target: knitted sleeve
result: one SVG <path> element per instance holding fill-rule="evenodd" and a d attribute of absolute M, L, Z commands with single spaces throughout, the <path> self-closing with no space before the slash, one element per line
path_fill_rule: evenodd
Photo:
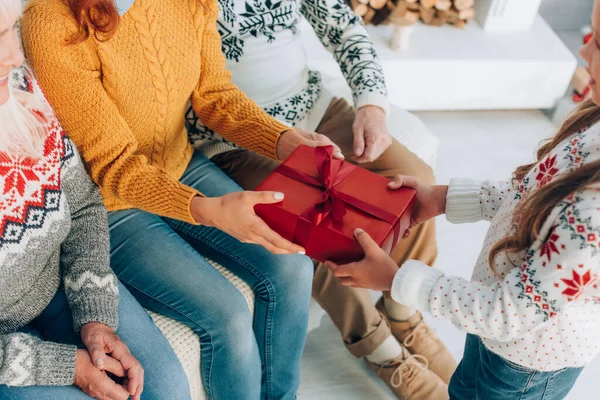
<path fill-rule="evenodd" d="M 0 385 L 19 386 L 64 386 L 73 384 L 75 374 L 76 346 L 42 341 L 34 336 L 22 333 L 14 333 L 12 334 L 0 335 Z"/>
<path fill-rule="evenodd" d="M 379 61 L 373 44 L 364 26 L 360 17 L 356 16 L 344 0 L 302 0 L 301 12 L 311 25 L 322 43 L 333 55 L 353 92 L 354 105 L 357 109 L 366 105 L 373 105 L 381 108 L 389 115 L 389 108 L 384 73 Z"/>
<path fill-rule="evenodd" d="M 430 312 L 434 317 L 450 319 L 455 325 L 464 331 L 486 338 L 502 341 L 514 340 L 554 319 L 570 304 L 600 301 L 600 291 L 598 287 L 600 246 L 600 211 L 592 200 L 597 193 L 591 191 L 578 197 L 570 204 L 561 203 L 550 216 L 540 234 L 540 238 L 526 253 L 520 265 L 504 275 L 502 280 L 492 286 L 488 286 L 456 277 L 444 277 L 442 272 L 431 268 L 417 261 L 409 261 L 400 268 L 394 280 L 392 294 L 394 300 L 406 305 Z"/>
<path fill-rule="evenodd" d="M 446 216 L 449 222 L 456 223 L 476 222 L 483 219 L 488 220 L 492 220 L 505 199 L 512 193 L 512 185 L 507 181 L 480 181 L 472 179 L 453 178 L 448 188 L 446 207 Z"/>
<path fill-rule="evenodd" d="M 221 50 L 221 38 L 217 30 L 217 19 L 219 11 L 217 0 L 208 0 L 201 3 L 205 22 L 199 33 L 202 46 L 202 70 L 199 82 L 191 97 L 191 103 L 194 110 L 204 125 L 216 132 L 226 139 L 238 145 L 273 159 L 277 159 L 276 149 L 280 134 L 290 129 L 290 128 L 271 117 L 259 107 L 231 82 L 231 74 L 226 68 L 226 62 Z"/>
<path fill-rule="evenodd" d="M 116 330 L 118 318 L 118 297 L 117 280 L 110 267 L 109 254 L 109 242 L 107 216 L 98 188 L 90 180 L 73 145 L 67 137 L 64 142 L 66 147 L 61 176 L 61 186 L 66 196 L 71 215 L 71 229 L 61 246 L 61 260 L 65 292 L 72 312 L 75 332 L 79 332 L 82 326 L 89 322 L 101 322 Z"/>
<path fill-rule="evenodd" d="M 69 9 L 63 4 L 61 9 L 50 9 L 56 5 L 39 2 L 26 8 L 21 24 L 21 34 L 26 55 L 44 92 L 65 130 L 80 150 L 93 181 L 133 207 L 155 214 L 194 223 L 189 207 L 192 198 L 200 193 L 182 184 L 159 168 L 151 165 L 145 156 L 137 154 L 137 141 L 126 122 L 106 92 L 101 81 L 100 63 L 92 40 L 77 44 L 67 44 L 71 34 L 77 30 L 74 20 L 66 17 Z"/>

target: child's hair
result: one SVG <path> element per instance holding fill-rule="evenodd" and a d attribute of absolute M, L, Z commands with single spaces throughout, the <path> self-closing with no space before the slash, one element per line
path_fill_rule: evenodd
<path fill-rule="evenodd" d="M 44 142 L 46 137 L 45 122 L 41 115 L 51 112 L 50 108 L 39 92 L 33 89 L 33 85 L 28 85 L 26 79 L 31 82 L 31 73 L 25 66 L 13 70 L 9 75 L 9 98 L 0 108 L 0 119 L 2 123 L 0 130 L 0 151 L 12 155 L 38 158 L 42 155 Z M 22 11 L 22 4 L 20 0 L 1 0 L 0 5 L 0 22 L 7 26 L 11 26 L 20 18 Z"/>
<path fill-rule="evenodd" d="M 514 213 L 513 221 L 517 226 L 517 232 L 502 239 L 494 245 L 490 252 L 488 261 L 495 274 L 494 260 L 500 252 L 515 253 L 529 248 L 538 238 L 542 226 L 554 208 L 569 195 L 596 183 L 600 182 L 600 159 L 582 166 L 556 179 L 534 192 L 519 204 Z M 600 108 L 590 100 L 586 100 L 567 118 L 555 136 L 540 147 L 537 153 L 537 162 L 518 167 L 515 171 L 513 177 L 515 181 L 522 181 L 529 171 L 558 145 L 570 136 L 600 121 Z"/>
<path fill-rule="evenodd" d="M 101 40 L 108 40 L 116 31 L 120 21 L 120 17 L 117 9 L 114 0 L 66 0 L 80 29 L 72 37 L 70 43 L 79 43 L 87 40 L 90 35 L 90 29 L 94 32 L 96 39 Z"/>

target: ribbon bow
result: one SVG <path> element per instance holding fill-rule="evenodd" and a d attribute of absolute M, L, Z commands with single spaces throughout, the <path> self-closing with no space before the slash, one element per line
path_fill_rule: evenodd
<path fill-rule="evenodd" d="M 352 173 L 356 167 L 353 165 L 333 158 L 333 146 L 315 147 L 314 156 L 318 173 L 318 177 L 316 178 L 294 169 L 284 164 L 279 166 L 278 172 L 292 179 L 299 181 L 324 190 L 318 200 L 304 212 L 301 216 L 318 225 L 330 214 L 334 221 L 341 221 L 346 214 L 345 196 L 334 188 L 338 185 Z"/>
<path fill-rule="evenodd" d="M 363 201 L 345 193 L 339 191 L 335 188 L 348 177 L 357 167 L 349 163 L 333 158 L 333 146 L 315 147 L 314 157 L 319 177 L 316 178 L 283 164 L 279 166 L 277 171 L 283 175 L 315 187 L 323 189 L 323 193 L 317 201 L 301 214 L 301 218 L 318 225 L 329 215 L 335 221 L 341 221 L 346 214 L 346 205 L 350 205 L 372 216 L 388 223 L 393 226 L 396 222 L 398 217 L 388 211 Z"/>

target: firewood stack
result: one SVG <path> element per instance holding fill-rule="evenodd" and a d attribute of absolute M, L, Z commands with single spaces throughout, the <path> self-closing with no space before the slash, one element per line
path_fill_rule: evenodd
<path fill-rule="evenodd" d="M 401 50 L 408 46 L 408 36 L 411 31 L 410 27 L 421 19 L 426 25 L 440 26 L 448 23 L 462 29 L 467 22 L 475 17 L 474 5 L 475 0 L 348 0 L 355 13 L 363 18 L 364 23 L 373 25 L 390 24 L 396 27 L 392 36 L 391 46 L 396 49 Z"/>

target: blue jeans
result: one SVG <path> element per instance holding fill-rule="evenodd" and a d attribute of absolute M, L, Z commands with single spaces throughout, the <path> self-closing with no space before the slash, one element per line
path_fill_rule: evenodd
<path fill-rule="evenodd" d="M 145 381 L 142 400 L 160 400 L 169 399 L 186 400 L 190 399 L 188 380 L 182 367 L 167 341 L 150 317 L 129 292 L 119 283 L 119 326 L 116 332 L 142 365 L 145 372 Z M 79 334 L 74 332 L 71 312 L 64 291 L 60 289 L 43 313 L 21 331 L 32 334 L 49 341 L 76 345 L 83 348 Z M 76 386 L 45 386 L 11 387 L 0 385 L 0 400 L 91 400 L 88 396 Z"/>
<path fill-rule="evenodd" d="M 557 400 L 564 399 L 572 388 L 583 368 L 565 368 L 557 371 L 545 372 L 533 370 L 513 363 L 487 349 L 478 337 L 473 335 L 467 335 L 463 358 L 452 378 L 449 387 L 450 400 Z"/>
<path fill-rule="evenodd" d="M 194 225 L 161 217 L 136 209 L 110 212 L 111 263 L 114 271 L 143 306 L 181 322 L 191 328 L 200 337 L 202 378 L 209 399 L 294 399 L 300 379 L 300 362 L 306 338 L 313 271 L 313 265 L 308 257 L 297 255 L 275 255 L 260 246 L 243 243 L 217 229 Z M 204 155 L 195 154 L 180 181 L 198 190 L 207 196 L 214 197 L 242 190 Z M 255 294 L 255 305 L 253 318 L 244 296 L 221 274 L 206 259 L 216 261 L 249 284 Z"/>

